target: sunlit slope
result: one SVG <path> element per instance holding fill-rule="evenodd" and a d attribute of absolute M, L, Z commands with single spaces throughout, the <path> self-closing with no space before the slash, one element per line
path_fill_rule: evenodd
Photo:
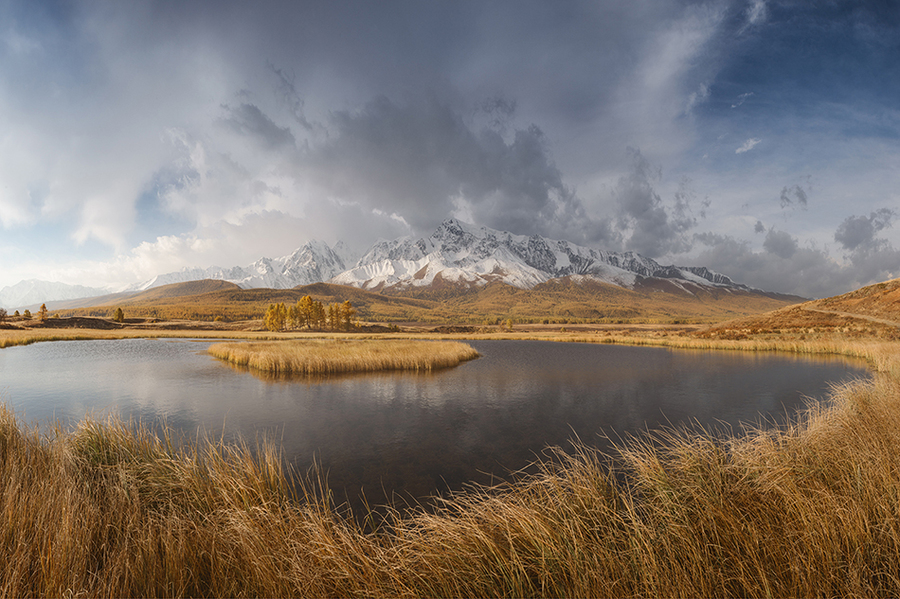
<path fill-rule="evenodd" d="M 881 319 L 900 322 L 900 278 L 868 286 L 846 294 L 820 300 L 809 302 L 809 307 L 816 309 L 844 312 Z"/>
<path fill-rule="evenodd" d="M 351 301 L 362 319 L 372 321 L 454 323 L 479 324 L 509 319 L 520 322 L 670 322 L 675 321 L 716 322 L 773 310 L 802 300 L 796 297 L 712 287 L 689 291 L 656 279 L 652 284 L 631 290 L 589 279 L 562 278 L 549 281 L 526 291 L 496 281 L 482 287 L 446 286 L 410 289 L 402 293 L 386 294 L 347 286 L 319 283 L 288 289 L 242 289 L 231 283 L 220 281 L 198 281 L 158 287 L 120 300 L 91 307 L 60 311 L 62 315 L 110 315 L 116 306 L 125 309 L 127 316 L 208 320 L 220 317 L 230 320 L 243 320 L 261 318 L 269 304 L 281 302 L 291 305 L 307 294 L 324 303 Z"/>
<path fill-rule="evenodd" d="M 89 307 L 58 311 L 62 316 L 73 315 L 110 315 L 118 307 L 122 307 L 128 317 L 152 317 L 164 319 L 185 319 L 208 320 L 220 317 L 230 320 L 248 320 L 261 318 L 270 304 L 283 302 L 287 304 L 294 304 L 307 294 L 326 304 L 350 300 L 363 318 L 378 317 L 396 320 L 410 320 L 430 311 L 435 306 L 435 302 L 397 297 L 389 297 L 356 288 L 320 283 L 289 289 L 242 289 L 235 284 L 223 281 L 204 280 L 172 284 L 151 289 L 111 303 L 99 303 Z"/>
<path fill-rule="evenodd" d="M 762 314 L 737 319 L 720 324 L 708 331 L 709 335 L 723 337 L 795 334 L 811 336 L 823 334 L 836 334 L 850 338 L 875 336 L 890 339 L 900 339 L 900 278 L 868 286 L 842 295 L 807 302 Z"/>
<path fill-rule="evenodd" d="M 744 315 L 767 311 L 803 300 L 792 296 L 771 297 L 763 294 L 734 290 L 710 288 L 688 292 L 673 286 L 664 289 L 665 282 L 656 281 L 653 287 L 636 286 L 635 291 L 589 279 L 579 280 L 566 277 L 540 284 L 529 290 L 522 290 L 499 284 L 486 286 L 475 294 L 444 302 L 445 309 L 454 309 L 459 312 L 485 314 L 522 319 L 586 321 L 626 321 L 643 320 L 667 322 L 674 320 L 686 320 L 712 322 Z"/>

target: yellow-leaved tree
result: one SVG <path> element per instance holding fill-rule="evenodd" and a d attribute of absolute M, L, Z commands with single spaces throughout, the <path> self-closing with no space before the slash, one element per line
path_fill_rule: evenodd
<path fill-rule="evenodd" d="M 283 302 L 278 304 L 270 304 L 264 318 L 264 324 L 267 329 L 271 331 L 279 331 L 284 329 L 288 319 L 288 310 Z"/>

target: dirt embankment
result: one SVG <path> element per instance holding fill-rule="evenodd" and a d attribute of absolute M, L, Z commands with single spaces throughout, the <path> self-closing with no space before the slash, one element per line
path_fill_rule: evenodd
<path fill-rule="evenodd" d="M 109 319 L 93 317 L 67 317 L 65 318 L 49 318 L 45 320 L 34 319 L 21 321 L 17 323 L 20 328 L 26 328 L 30 329 L 39 328 L 50 328 L 57 329 L 70 328 L 112 330 L 125 328 L 124 324 L 113 321 Z"/>

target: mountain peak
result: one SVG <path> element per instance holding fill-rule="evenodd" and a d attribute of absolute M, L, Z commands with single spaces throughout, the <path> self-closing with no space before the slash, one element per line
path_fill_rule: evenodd
<path fill-rule="evenodd" d="M 701 267 L 662 266 L 655 261 L 631 251 L 618 253 L 580 246 L 567 241 L 551 240 L 539 235 L 524 236 L 473 225 L 451 218 L 442 222 L 428 238 L 415 239 L 408 237 L 378 243 L 358 261 L 356 267 L 336 276 L 332 282 L 368 288 L 416 286 L 427 286 L 438 280 L 478 286 L 498 280 L 519 288 L 529 288 L 551 279 L 577 275 L 624 287 L 632 288 L 639 279 L 662 278 L 673 280 L 690 294 L 690 287 L 738 287 L 729 278 Z"/>
<path fill-rule="evenodd" d="M 378 241 L 352 266 L 351 255 L 344 244 L 338 243 L 333 248 L 313 238 L 288 255 L 278 258 L 261 258 L 248 267 L 190 269 L 159 276 L 130 290 L 144 289 L 172 283 L 203 279 L 214 279 L 232 282 L 242 287 L 288 288 L 324 281 L 366 288 L 418 287 L 436 284 L 456 284 L 466 286 L 482 286 L 495 281 L 525 289 L 553 279 L 575 276 L 632 289 L 644 279 L 665 280 L 675 287 L 689 293 L 700 287 L 747 288 L 703 267 L 662 266 L 654 260 L 630 251 L 616 253 L 577 245 L 568 241 L 550 239 L 535 234 L 528 236 L 473 225 L 451 217 L 441 223 L 429 237 L 403 237 L 390 241 Z"/>
<path fill-rule="evenodd" d="M 128 287 L 122 291 L 141 291 L 165 285 L 205 279 L 221 280 L 234 283 L 243 288 L 269 288 L 284 289 L 327 280 L 346 269 L 346 264 L 343 258 L 325 243 L 314 239 L 311 239 L 290 254 L 276 258 L 262 257 L 246 267 L 234 267 L 225 269 L 217 267 L 203 268 L 185 268 L 180 271 L 159 275 L 147 281 Z"/>

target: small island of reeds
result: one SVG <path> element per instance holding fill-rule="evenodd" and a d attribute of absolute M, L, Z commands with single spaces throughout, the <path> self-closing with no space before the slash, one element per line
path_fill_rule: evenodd
<path fill-rule="evenodd" d="M 234 364 L 276 374 L 291 374 L 311 376 L 396 370 L 424 372 L 451 367 L 480 356 L 477 351 L 465 343 L 449 341 L 346 339 L 293 339 L 284 341 L 218 343 L 209 347 L 208 351 L 212 356 Z"/>

